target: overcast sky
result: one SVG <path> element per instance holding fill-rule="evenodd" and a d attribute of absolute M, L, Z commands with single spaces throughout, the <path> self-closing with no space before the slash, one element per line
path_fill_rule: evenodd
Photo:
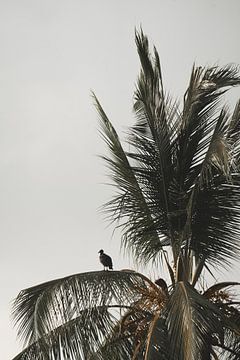
<path fill-rule="evenodd" d="M 10 318 L 10 303 L 20 290 L 38 283 L 73 273 L 102 269 L 98 261 L 98 250 L 102 248 L 113 257 L 115 269 L 132 268 L 132 262 L 119 254 L 119 236 L 111 237 L 112 231 L 97 210 L 110 195 L 112 190 L 101 184 L 107 181 L 104 165 L 97 155 L 106 151 L 98 132 L 97 117 L 89 91 L 94 90 L 112 121 L 120 132 L 133 123 L 132 108 L 132 96 L 139 65 L 134 42 L 134 28 L 141 24 L 150 41 L 156 45 L 160 53 L 166 88 L 180 99 L 185 90 L 193 62 L 200 64 L 213 64 L 240 63 L 239 32 L 240 0 L 120 0 L 0 0 L 0 157 L 0 235 L 1 243 L 0 262 L 1 272 L 0 321 L 1 359 L 11 359 L 20 349 Z M 231 92 L 227 99 L 232 103 L 239 97 L 240 89 Z M 235 270 L 235 278 L 240 278 Z"/>

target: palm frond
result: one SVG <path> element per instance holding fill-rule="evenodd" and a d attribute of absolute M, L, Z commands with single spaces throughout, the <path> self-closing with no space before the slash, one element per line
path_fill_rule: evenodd
<path fill-rule="evenodd" d="M 176 286 L 168 305 L 167 316 L 167 322 L 169 330 L 169 341 L 175 346 L 170 348 L 170 354 L 173 359 L 179 360 L 206 359 L 212 351 L 214 344 L 214 337 L 217 337 L 220 341 L 224 326 L 237 334 L 240 330 L 236 323 L 230 321 L 226 314 L 221 312 L 219 307 L 207 300 L 196 291 L 188 284 L 183 282 L 176 283 Z"/>
<path fill-rule="evenodd" d="M 200 188 L 204 184 L 209 184 L 208 176 L 212 180 L 214 173 L 214 169 L 218 170 L 217 171 L 219 175 L 223 174 L 227 179 L 230 175 L 230 171 L 229 167 L 230 161 L 229 162 L 230 157 L 228 145 L 227 141 L 228 119 L 228 115 L 227 110 L 223 108 L 219 116 L 213 133 L 204 159 L 202 165 L 201 170 L 199 176 L 199 184 Z"/>
<path fill-rule="evenodd" d="M 237 199 L 237 195 L 240 189 L 237 183 L 238 175 L 234 173 L 231 164 L 231 149 L 228 140 L 228 128 L 229 130 L 228 116 L 224 108 L 215 122 L 214 128 L 208 142 L 207 149 L 204 155 L 203 161 L 199 167 L 199 172 L 192 186 L 188 202 L 187 209 L 188 216 L 182 235 L 182 240 L 190 239 L 187 243 L 186 249 L 193 249 L 197 261 L 201 266 L 201 271 L 209 259 L 216 264 L 228 264 L 230 259 L 234 258 L 239 253 L 239 232 L 236 226 L 239 221 L 240 209 Z M 197 279 L 201 273 L 198 271 Z M 206 232 L 210 233 L 206 237 Z M 204 206 L 202 201 L 204 198 Z M 225 193 L 226 197 L 223 197 Z"/>
<path fill-rule="evenodd" d="M 119 140 L 117 133 L 104 112 L 95 96 L 95 103 L 100 116 L 102 133 L 103 137 L 109 148 L 111 154 L 111 158 L 104 158 L 108 165 L 111 171 L 113 183 L 117 188 L 118 193 L 113 200 L 109 201 L 104 207 L 106 211 L 111 213 L 113 221 L 120 222 L 120 226 L 123 230 L 123 246 L 131 250 L 138 261 L 146 262 L 151 259 L 154 260 L 159 257 L 159 253 L 162 251 L 164 246 L 169 244 L 166 234 L 158 234 L 158 230 L 156 225 L 156 221 L 152 216 L 142 188 L 138 181 L 135 168 L 131 166 Z M 130 220 L 125 222 L 126 217 Z"/>
<path fill-rule="evenodd" d="M 239 172 L 240 166 L 240 139 L 239 135 L 240 129 L 240 100 L 239 100 L 236 105 L 229 125 L 228 132 L 228 141 L 231 147 L 231 166 L 234 172 Z"/>
<path fill-rule="evenodd" d="M 150 279 L 144 278 L 148 284 L 147 288 L 138 287 L 138 291 L 141 295 L 122 316 L 114 331 L 112 333 L 106 340 L 102 347 L 98 350 L 93 359 L 105 359 L 110 357 L 115 360 L 125 358 L 137 359 L 145 357 L 151 353 L 151 358 L 155 359 L 156 355 L 160 356 L 159 340 L 157 344 L 155 337 L 161 334 L 162 339 L 161 354 L 165 351 L 165 355 L 161 359 L 167 360 L 166 353 L 167 354 L 166 335 L 165 328 L 161 328 L 162 320 L 158 319 L 157 320 L 157 326 L 155 326 L 156 313 L 158 318 L 165 306 L 168 297 L 164 291 L 160 288 L 149 280 Z M 163 339 L 165 333 L 165 338 Z M 124 351 L 124 356 L 122 351 Z"/>
<path fill-rule="evenodd" d="M 114 327 L 117 320 L 114 316 L 111 310 L 116 309 L 118 306 L 103 306 L 105 305 L 82 310 L 77 317 L 67 322 L 44 335 L 28 347 L 21 353 L 12 360 L 38 360 L 42 359 L 57 360 L 67 359 L 71 360 L 82 359 L 87 359 L 100 347 L 106 336 L 106 334 L 110 333 Z"/>
<path fill-rule="evenodd" d="M 202 172 L 201 178 L 204 174 L 203 169 L 209 164 L 220 166 L 220 163 L 226 165 L 227 161 L 223 161 L 225 148 L 223 146 L 227 131 L 227 115 L 224 109 L 219 116 L 217 116 L 219 99 L 223 88 L 240 84 L 240 78 L 237 73 L 237 68 L 230 66 L 223 68 L 216 67 L 210 68 L 194 67 L 191 76 L 189 87 L 185 95 L 184 107 L 182 118 L 182 128 L 179 137 L 179 149 L 177 153 L 177 171 L 179 175 L 181 189 L 188 191 L 194 184 Z M 204 163 L 204 167 L 200 165 Z M 213 161 L 216 155 L 215 161 Z"/>
<path fill-rule="evenodd" d="M 38 285 L 28 289 L 22 290 L 15 300 L 13 308 L 13 313 L 15 321 L 18 325 L 18 336 L 24 340 L 25 345 L 29 345 L 59 326 L 75 318 L 82 310 L 95 308 L 97 306 L 103 306 L 119 304 L 123 305 L 128 305 L 140 297 L 135 287 L 146 287 L 146 283 L 143 277 L 138 273 L 130 271 L 98 271 L 73 275 Z"/>
<path fill-rule="evenodd" d="M 223 294 L 222 295 L 220 291 L 220 297 L 224 298 L 227 294 L 227 299 L 222 301 L 217 298 L 215 300 L 215 305 L 220 309 L 222 316 L 224 316 L 227 321 L 223 322 L 222 327 L 222 338 L 217 341 L 215 345 L 221 352 L 223 359 L 235 360 L 239 359 L 240 353 L 240 309 L 239 304 L 229 302 L 228 293 Z"/>
<path fill-rule="evenodd" d="M 132 359 L 133 353 L 133 345 L 134 347 L 133 335 L 128 335 L 130 336 L 119 336 L 116 338 L 112 339 L 112 341 L 108 342 L 107 346 L 104 346 L 97 352 L 90 357 L 89 360 L 101 360 L 110 359 L 117 360 L 128 359 Z"/>
<path fill-rule="evenodd" d="M 239 285 L 240 285 L 240 283 L 236 282 L 221 282 L 213 285 L 204 292 L 203 295 L 204 296 L 209 299 L 210 298 L 217 292 L 223 289 L 234 286 Z"/>
<path fill-rule="evenodd" d="M 144 360 L 149 360 L 156 359 L 163 360 L 171 360 L 170 356 L 169 351 L 171 345 L 170 344 L 168 336 L 168 332 L 166 324 L 166 319 L 163 311 L 162 314 L 156 313 L 153 320 L 150 325 L 147 337 L 145 354 L 144 356 Z"/>
<path fill-rule="evenodd" d="M 215 178 L 214 183 L 209 187 L 198 193 L 195 202 L 195 212 L 192 217 L 192 235 L 190 245 L 199 259 L 203 258 L 206 263 L 210 265 L 216 264 L 214 265 L 222 266 L 230 264 L 230 261 L 238 256 L 240 244 L 239 242 L 240 230 L 238 225 L 240 220 L 240 208 L 239 204 L 240 186 L 237 184 L 238 176 L 232 174 L 232 181 L 228 183 L 220 176 Z"/>
<path fill-rule="evenodd" d="M 232 116 L 228 132 L 230 137 L 234 137 L 235 140 L 237 140 L 239 139 L 240 125 L 240 100 L 239 100 L 236 105 Z"/>
<path fill-rule="evenodd" d="M 227 333 L 227 336 L 225 336 L 226 352 L 228 354 L 229 358 L 229 360 L 238 360 L 240 357 L 240 335 L 230 331 L 230 332 Z M 235 323 L 238 325 L 238 326 L 240 330 L 240 311 L 239 307 L 238 310 L 231 308 L 231 315 L 233 318 Z"/>
<path fill-rule="evenodd" d="M 104 360 L 110 358 L 114 360 L 129 359 L 134 358 L 135 349 L 138 344 L 138 337 L 136 333 L 137 327 L 138 322 L 143 320 L 143 314 L 137 313 L 133 310 L 128 311 L 123 315 L 121 320 L 116 325 L 112 332 L 105 338 L 105 342 L 100 346 L 96 352 L 92 354 L 89 360 Z M 123 325 L 122 320 L 125 319 L 126 324 Z"/>
<path fill-rule="evenodd" d="M 170 212 L 169 199 L 169 182 L 171 178 L 172 168 L 172 144 L 173 140 L 176 135 L 176 123 L 175 118 L 177 114 L 176 108 L 173 112 L 170 103 L 164 93 L 159 56 L 155 48 L 153 61 L 149 52 L 148 40 L 142 32 L 136 34 L 136 42 L 142 68 L 138 79 L 137 88 L 135 92 L 135 99 L 134 108 L 137 118 L 137 122 L 136 126 L 132 128 L 132 134 L 130 134 L 130 142 L 137 152 L 129 156 L 137 161 L 137 167 L 139 180 L 146 194 L 153 216 L 161 220 L 160 224 L 165 226 L 165 230 L 160 225 L 160 231 L 167 232 L 171 242 L 174 240 L 172 234 L 171 227 L 171 223 L 166 215 Z M 145 132 L 142 131 L 144 125 Z"/>

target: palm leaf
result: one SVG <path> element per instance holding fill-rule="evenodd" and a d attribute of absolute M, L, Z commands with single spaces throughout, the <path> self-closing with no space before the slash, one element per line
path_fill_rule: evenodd
<path fill-rule="evenodd" d="M 73 275 L 52 281 L 21 291 L 14 303 L 13 312 L 16 324 L 18 322 L 18 334 L 24 341 L 26 345 L 30 344 L 56 328 L 76 317 L 83 309 L 91 309 L 97 306 L 121 304 L 128 305 L 133 301 L 140 297 L 136 289 L 137 286 L 146 287 L 146 283 L 142 275 L 131 271 L 114 271 L 108 272 L 100 271 L 98 272 L 92 272 Z"/>
<path fill-rule="evenodd" d="M 240 79 L 235 68 L 229 66 L 223 69 L 216 67 L 207 69 L 194 67 L 192 73 L 188 90 L 185 96 L 184 108 L 182 118 L 182 128 L 179 137 L 179 149 L 177 153 L 177 169 L 179 185 L 179 189 L 185 194 L 185 199 L 181 199 L 185 205 L 188 215 L 181 239 L 181 243 L 191 236 L 191 223 L 194 212 L 194 208 L 196 204 L 195 199 L 197 191 L 210 181 L 217 172 L 229 177 L 229 152 L 227 140 L 228 119 L 226 111 L 223 109 L 219 116 L 216 116 L 218 109 L 218 101 L 223 92 L 222 88 L 240 84 Z M 187 248 L 190 246 L 188 242 Z"/>
<path fill-rule="evenodd" d="M 215 284 L 206 290 L 203 294 L 206 298 L 210 298 L 217 292 L 225 288 L 234 286 L 239 285 L 240 285 L 240 283 L 236 282 L 221 282 L 216 284 Z"/>
<path fill-rule="evenodd" d="M 174 238 L 172 233 L 171 224 L 167 215 L 171 212 L 169 201 L 169 183 L 173 173 L 172 162 L 172 148 L 175 146 L 173 142 L 176 136 L 177 131 L 176 118 L 179 119 L 176 107 L 171 107 L 171 102 L 165 97 L 162 81 L 162 77 L 159 57 L 155 48 L 153 61 L 149 52 L 148 40 L 142 32 L 136 34 L 136 42 L 142 68 L 138 79 L 137 88 L 135 92 L 135 99 L 134 108 L 137 119 L 137 124 L 133 127 L 130 136 L 130 141 L 136 152 L 128 155 L 137 161 L 137 169 L 140 182 L 145 191 L 146 196 L 151 208 L 151 213 L 157 219 L 157 223 L 160 233 L 167 234 L 171 241 L 173 253 L 175 258 L 174 243 Z"/>
<path fill-rule="evenodd" d="M 240 100 L 239 100 L 236 105 L 232 116 L 228 132 L 230 137 L 234 137 L 234 140 L 239 140 L 239 136 L 240 126 Z"/>
<path fill-rule="evenodd" d="M 220 302 L 216 302 L 216 304 L 227 319 L 229 324 L 223 324 L 223 337 L 221 342 L 215 345 L 221 350 L 224 359 L 226 358 L 230 360 L 238 360 L 240 355 L 240 314 L 239 303 L 236 308 L 235 305 L 231 304 L 228 302 L 221 304 Z"/>
<path fill-rule="evenodd" d="M 142 188 L 139 183 L 135 168 L 131 166 L 123 149 L 119 140 L 117 133 L 108 119 L 96 97 L 94 97 L 96 106 L 100 116 L 102 133 L 103 137 L 109 148 L 111 154 L 111 158 L 104 158 L 111 170 L 113 182 L 118 189 L 116 197 L 105 205 L 105 211 L 110 212 L 112 216 L 112 220 L 118 222 L 122 220 L 119 226 L 121 226 L 123 231 L 123 246 L 130 249 L 138 261 L 147 262 L 151 259 L 155 260 L 159 257 L 159 253 L 163 250 L 163 246 L 169 245 L 166 234 L 159 236 L 156 225 L 156 221 L 152 216 Z M 130 219 L 125 223 L 125 218 Z"/>
<path fill-rule="evenodd" d="M 105 342 L 99 348 L 90 358 L 90 360 L 104 360 L 110 358 L 114 360 L 129 359 L 134 358 L 134 354 L 136 346 L 137 336 L 136 332 L 137 330 L 137 323 L 143 319 L 143 314 L 138 313 L 133 309 L 124 314 L 122 318 L 130 316 L 130 320 L 127 325 L 123 327 L 122 321 L 117 324 L 116 325 L 111 334 L 110 334 L 105 338 Z M 131 316 L 129 315 L 131 312 Z"/>
<path fill-rule="evenodd" d="M 239 328 L 237 324 L 229 320 L 227 316 L 214 304 L 210 302 L 193 289 L 189 284 L 182 282 L 177 283 L 170 300 L 168 307 L 167 323 L 169 330 L 169 342 L 176 345 L 170 348 L 171 359 L 182 360 L 202 359 L 203 360 L 207 358 L 207 353 L 210 354 L 214 345 L 212 338 L 213 335 L 220 338 L 224 327 L 236 333 L 239 333 Z"/>
<path fill-rule="evenodd" d="M 168 337 L 168 332 L 166 324 L 166 319 L 164 314 L 163 316 L 163 310 L 161 314 L 156 313 L 152 322 L 149 328 L 147 339 L 146 349 L 145 351 L 144 360 L 150 360 L 154 359 L 165 360 L 170 360 L 170 356 L 169 351 L 171 345 L 170 345 Z"/>
<path fill-rule="evenodd" d="M 70 360 L 80 359 L 87 359 L 99 347 L 100 347 L 107 334 L 111 332 L 115 324 L 116 320 L 111 312 L 111 306 L 98 306 L 96 307 L 82 310 L 77 317 L 67 322 L 44 335 L 28 347 L 21 353 L 12 360 L 35 360 L 45 359 L 54 360 L 66 358 Z"/>
<path fill-rule="evenodd" d="M 240 195 L 240 188 L 236 181 L 236 176 L 232 176 L 232 183 L 224 183 L 221 177 L 215 179 L 214 184 L 210 187 L 206 188 L 198 193 L 195 203 L 195 214 L 193 215 L 192 228 L 191 248 L 193 248 L 198 258 L 203 257 L 208 264 L 216 264 L 221 266 L 230 264 L 230 261 L 238 256 L 239 252 L 239 231 L 240 209 L 238 199 Z"/>

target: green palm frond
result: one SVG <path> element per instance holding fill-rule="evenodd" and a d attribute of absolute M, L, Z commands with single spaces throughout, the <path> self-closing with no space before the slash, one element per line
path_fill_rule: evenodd
<path fill-rule="evenodd" d="M 228 119 L 228 115 L 225 109 L 223 109 L 220 114 L 216 122 L 215 128 L 210 140 L 207 151 L 204 158 L 201 168 L 198 181 L 200 188 L 208 184 L 217 172 L 219 175 L 223 174 L 227 179 L 229 175 L 230 177 L 229 160 L 230 157 L 227 140 Z M 216 171 L 213 170 L 216 169 Z"/>
<path fill-rule="evenodd" d="M 73 275 L 63 278 L 55 280 L 21 291 L 14 303 L 13 312 L 15 321 L 18 325 L 18 334 L 24 341 L 26 345 L 30 344 L 56 328 L 78 316 L 81 311 L 85 309 L 91 309 L 99 306 L 116 305 L 114 304 L 128 305 L 133 301 L 138 299 L 139 297 L 136 287 L 146 288 L 146 283 L 144 279 L 140 274 L 130 271 L 113 271 L 109 272 L 99 271 Z"/>
<path fill-rule="evenodd" d="M 131 250 L 138 261 L 147 262 L 150 260 L 156 260 L 159 256 L 159 252 L 162 252 L 164 246 L 170 245 L 166 233 L 158 237 L 158 229 L 156 226 L 156 220 L 152 215 L 142 187 L 138 180 L 138 173 L 134 166 L 131 165 L 122 147 L 116 132 L 103 110 L 98 100 L 94 97 L 95 103 L 100 116 L 101 122 L 102 135 L 110 150 L 112 158 L 104 158 L 108 165 L 112 175 L 112 179 L 117 188 L 117 193 L 116 197 L 105 205 L 105 211 L 110 212 L 112 216 L 112 220 L 117 222 L 122 221 L 120 225 L 123 230 L 123 245 Z M 126 218 L 132 219 L 126 222 Z M 141 256 L 144 251 L 145 257 Z"/>
<path fill-rule="evenodd" d="M 201 261 L 220 265 L 229 264 L 230 260 L 239 255 L 239 236 L 240 234 L 238 225 L 240 218 L 240 208 L 237 199 L 240 195 L 239 176 L 235 171 L 231 164 L 231 147 L 228 141 L 229 121 L 226 113 L 223 109 L 220 114 L 211 137 L 209 145 L 200 169 L 198 177 L 195 181 L 188 207 L 188 220 L 185 227 L 189 232 L 185 231 L 183 238 L 191 237 L 188 245 L 194 252 L 196 258 L 203 269 L 204 263 Z"/>
<path fill-rule="evenodd" d="M 128 335 L 130 336 L 120 336 L 116 338 L 112 339 L 112 341 L 108 343 L 108 345 L 104 347 L 104 346 L 97 352 L 90 357 L 89 360 L 99 360 L 112 359 L 117 360 L 128 359 L 132 359 L 134 342 L 132 339 L 133 335 Z"/>
<path fill-rule="evenodd" d="M 107 334 L 111 333 L 117 321 L 113 314 L 113 310 L 120 309 L 116 305 L 114 306 L 99 306 L 82 310 L 77 317 L 48 332 L 33 343 L 21 353 L 13 359 L 16 360 L 61 359 L 63 358 L 71 360 L 80 359 L 88 359 L 101 345 Z"/>
<path fill-rule="evenodd" d="M 134 359 L 135 353 L 136 355 L 136 349 L 140 350 L 138 345 L 140 344 L 139 340 L 144 342 L 144 337 L 140 340 L 137 333 L 138 327 L 139 322 L 142 322 L 146 314 L 137 312 L 138 311 L 132 310 L 128 311 L 123 315 L 121 320 L 115 327 L 110 335 L 106 337 L 105 341 L 102 345 L 90 358 L 90 360 L 104 360 L 110 358 L 115 360 L 128 359 Z M 124 326 L 122 321 L 124 318 Z M 137 351 L 138 355 L 140 351 Z"/>
<path fill-rule="evenodd" d="M 134 108 L 137 118 L 137 123 L 135 128 L 136 132 L 139 128 L 138 125 L 145 124 L 146 130 L 147 132 L 155 142 L 156 146 L 161 146 L 164 140 L 165 146 L 169 145 L 169 125 L 167 121 L 167 115 L 169 106 L 167 105 L 163 87 L 161 70 L 159 57 L 155 48 L 153 60 L 149 51 L 148 38 L 142 33 L 136 33 L 136 42 L 139 56 L 141 63 L 141 71 L 138 80 L 135 96 Z"/>
<path fill-rule="evenodd" d="M 230 264 L 230 260 L 237 257 L 239 254 L 239 242 L 240 230 L 238 225 L 240 218 L 240 209 L 238 200 L 240 195 L 240 188 L 236 181 L 236 176 L 233 174 L 231 183 L 225 183 L 221 177 L 216 178 L 213 185 L 199 192 L 196 199 L 195 210 L 192 221 L 192 229 L 191 246 L 198 258 L 204 258 L 209 265 L 214 264 L 221 266 Z"/>
<path fill-rule="evenodd" d="M 217 117 L 219 96 L 223 93 L 221 89 L 232 85 L 238 85 L 240 80 L 235 68 L 229 66 L 224 69 L 215 67 L 207 69 L 194 67 L 193 70 L 188 90 L 185 96 L 185 100 L 182 118 L 182 128 L 178 138 L 179 142 L 179 148 L 176 154 L 177 162 L 177 167 L 176 167 L 179 190 L 186 196 L 181 201 L 186 210 L 188 215 L 181 239 L 181 243 L 191 236 L 191 224 L 197 204 L 195 200 L 197 192 L 205 186 L 207 186 L 214 176 L 223 174 L 227 180 L 231 177 L 230 164 L 230 145 L 227 140 L 227 134 L 229 122 L 227 112 L 223 109 Z"/>
<path fill-rule="evenodd" d="M 190 84 L 185 96 L 182 118 L 182 124 L 181 131 L 179 135 L 179 149 L 177 153 L 178 173 L 181 180 L 181 184 L 187 191 L 192 185 L 197 177 L 201 168 L 199 166 L 203 161 L 209 146 L 216 123 L 216 116 L 218 112 L 218 108 L 219 98 L 222 93 L 221 88 L 229 86 L 230 80 L 235 80 L 235 85 L 239 84 L 240 79 L 234 71 L 230 71 L 229 78 L 217 84 L 216 81 L 217 76 L 210 77 L 212 74 L 221 74 L 222 68 L 209 68 L 193 67 Z"/>
<path fill-rule="evenodd" d="M 207 300 L 188 284 L 180 281 L 176 286 L 168 305 L 168 311 L 167 320 L 170 338 L 170 343 L 175 344 L 170 349 L 171 358 L 178 360 L 206 359 L 213 350 L 215 345 L 214 338 L 217 338 L 220 345 L 224 327 L 230 331 L 238 337 L 240 329 L 237 323 L 229 319 L 224 312 L 220 310 L 219 306 Z"/>
<path fill-rule="evenodd" d="M 204 163 L 204 169 L 208 163 L 215 158 L 215 162 L 211 161 L 211 165 L 218 165 L 221 171 L 227 164 L 232 162 L 223 155 L 229 145 L 227 139 L 229 135 L 235 133 L 239 123 L 239 105 L 236 108 L 229 127 L 228 124 L 228 114 L 224 108 L 217 117 L 219 97 L 222 93 L 221 88 L 225 88 L 230 86 L 239 85 L 240 79 L 237 73 L 237 69 L 230 66 L 222 69 L 218 67 L 206 69 L 202 68 L 194 69 L 192 75 L 186 101 L 183 112 L 183 127 L 180 139 L 179 163 L 186 164 L 186 159 L 190 158 L 187 162 L 192 169 L 193 175 L 196 171 L 195 178 L 198 176 L 198 170 L 204 174 L 199 164 Z M 185 166 L 180 166 L 180 171 L 183 175 Z M 225 166 L 219 166 L 220 164 Z"/>
<path fill-rule="evenodd" d="M 178 110 L 176 106 L 172 106 L 169 98 L 165 96 L 163 87 L 161 70 L 159 57 L 155 48 L 154 51 L 154 57 L 152 60 L 149 50 L 148 41 L 145 35 L 142 33 L 136 33 L 136 42 L 142 68 L 138 81 L 135 96 L 134 110 L 136 114 L 137 122 L 130 134 L 130 143 L 137 152 L 129 155 L 137 161 L 137 169 L 140 182 L 144 190 L 145 196 L 151 209 L 151 213 L 157 221 L 158 230 L 160 233 L 167 234 L 172 245 L 173 255 L 175 258 L 174 243 L 174 239 L 168 215 L 171 211 L 169 201 L 169 183 L 173 175 L 172 156 L 173 149 L 175 146 L 174 141 L 177 131 Z M 143 126 L 146 128 L 143 133 Z"/>

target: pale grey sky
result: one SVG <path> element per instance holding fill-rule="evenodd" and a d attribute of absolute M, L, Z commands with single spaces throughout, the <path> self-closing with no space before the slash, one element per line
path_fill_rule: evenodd
<path fill-rule="evenodd" d="M 107 181 L 105 168 L 96 155 L 104 152 L 105 148 L 97 131 L 97 116 L 92 104 L 89 90 L 94 89 L 118 131 L 133 123 L 132 108 L 132 95 L 139 66 L 134 40 L 134 27 L 141 24 L 149 38 L 158 48 L 161 58 L 166 88 L 179 98 L 185 90 L 193 62 L 204 65 L 218 62 L 221 66 L 230 62 L 240 64 L 239 32 L 240 0 L 120 0 L 7 0 L 0 0 L 0 6 L 0 187 L 0 236 L 1 240 L 0 271 L 1 276 L 0 319 L 1 359 L 11 359 L 20 349 L 10 319 L 10 303 L 20 290 L 38 283 L 73 273 L 100 269 L 97 251 L 102 248 L 113 257 L 115 268 L 132 267 L 132 263 L 119 254 L 119 240 L 118 235 L 111 239 L 112 228 L 107 228 L 102 216 L 97 212 L 97 208 L 110 196 L 111 190 L 100 184 Z M 233 103 L 240 95 L 240 90 L 236 88 L 228 97 Z"/>

